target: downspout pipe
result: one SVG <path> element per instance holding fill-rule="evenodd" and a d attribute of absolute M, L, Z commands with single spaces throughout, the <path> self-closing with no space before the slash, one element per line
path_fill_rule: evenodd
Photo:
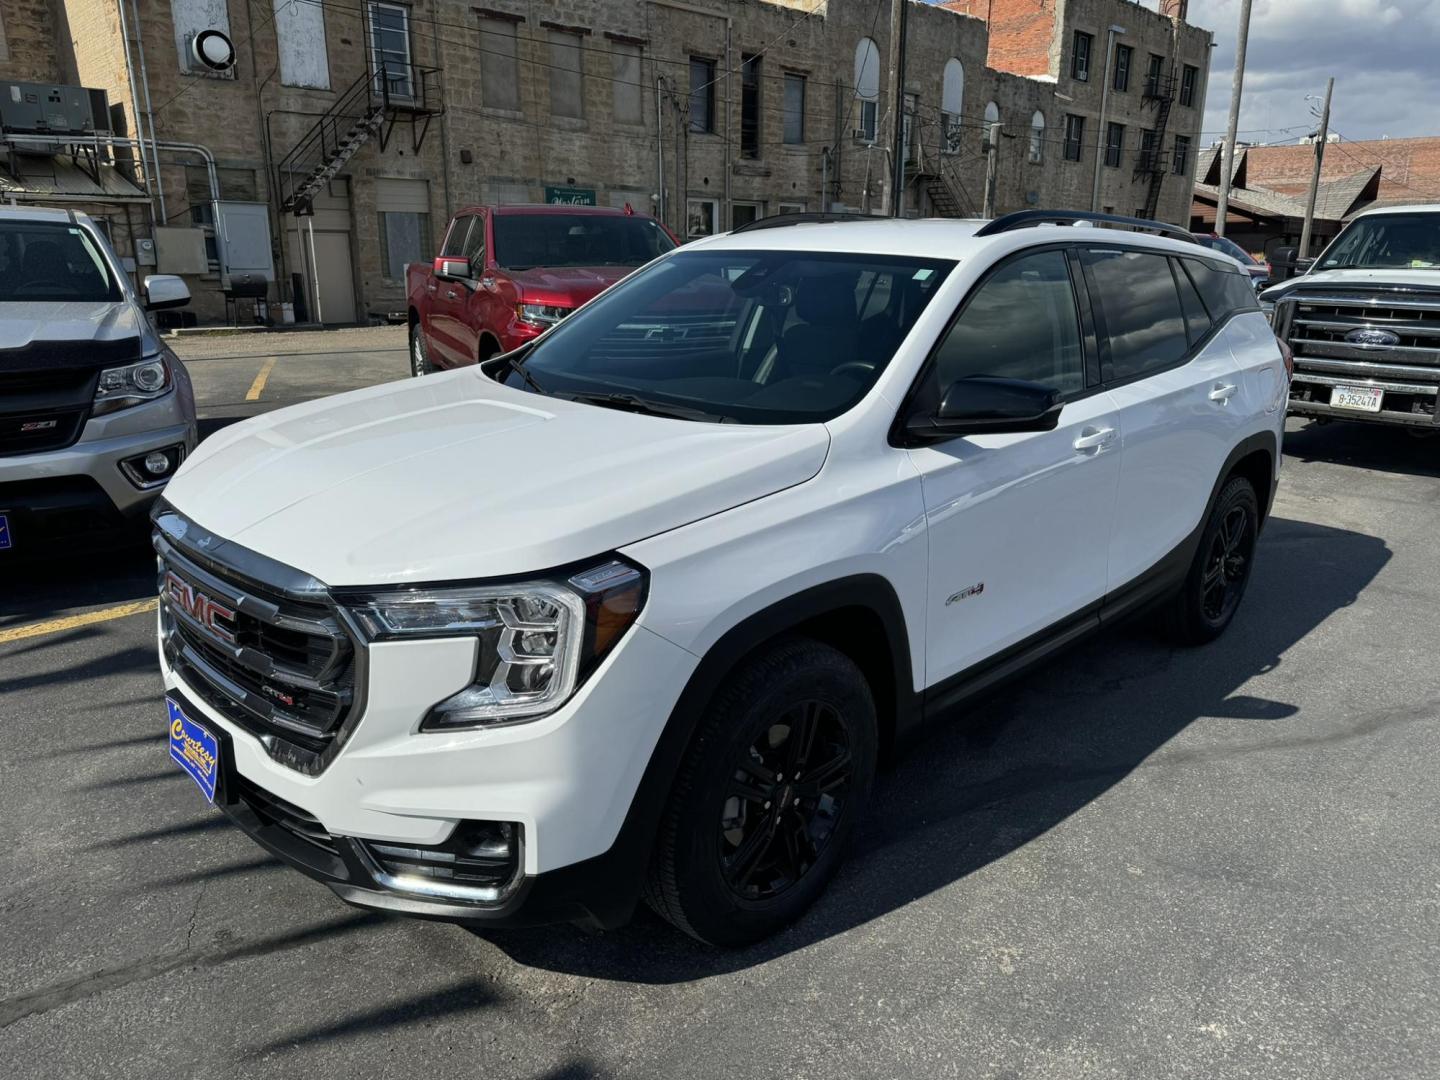
<path fill-rule="evenodd" d="M 135 33 L 135 41 L 140 70 L 140 89 L 144 96 L 145 116 L 148 120 L 151 151 L 155 169 L 155 192 L 158 200 L 161 223 L 169 222 L 158 154 L 159 147 L 155 136 L 154 115 L 148 82 L 148 70 L 146 64 L 142 30 L 136 0 L 130 0 L 131 10 Z M 137 136 L 143 136 L 144 132 L 139 111 L 139 101 L 133 97 L 137 119 Z M 120 10 L 123 34 L 125 23 L 124 8 L 125 0 L 116 0 Z M 139 148 L 143 156 L 144 148 L 142 140 Z"/>
<path fill-rule="evenodd" d="M 1090 210 L 1094 212 L 1099 210 L 1099 201 L 1102 165 L 1107 145 L 1106 123 L 1108 116 L 1108 100 L 1113 79 L 1112 66 L 1116 48 L 1116 38 L 1126 33 L 1126 28 L 1111 24 L 1108 31 L 1106 56 L 1102 77 L 1102 94 L 1097 127 L 1097 154 L 1093 177 Z"/>

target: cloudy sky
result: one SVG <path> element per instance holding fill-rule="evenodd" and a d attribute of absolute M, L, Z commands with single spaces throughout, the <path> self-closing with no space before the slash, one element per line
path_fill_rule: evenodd
<path fill-rule="evenodd" d="M 1440 135 L 1440 0 L 1254 0 L 1239 128 L 1241 140 L 1278 141 L 1305 134 L 1307 126 L 1318 126 L 1308 110 L 1320 102 L 1305 102 L 1308 93 L 1322 98 L 1327 77 L 1336 77 L 1330 128 L 1348 139 Z M 1241 0 L 1191 0 L 1187 21 L 1211 30 L 1215 36 L 1203 137 L 1205 145 L 1222 136 L 1227 122 Z"/>

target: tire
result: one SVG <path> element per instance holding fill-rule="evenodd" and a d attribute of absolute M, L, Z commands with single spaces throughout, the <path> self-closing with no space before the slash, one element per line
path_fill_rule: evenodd
<path fill-rule="evenodd" d="M 1162 612 L 1164 628 L 1168 637 L 1181 645 L 1198 645 L 1214 640 L 1228 627 L 1238 609 L 1251 575 L 1259 523 L 1259 505 L 1253 486 L 1244 477 L 1232 477 L 1222 488 L 1203 532 L 1195 558 L 1180 591 Z"/>
<path fill-rule="evenodd" d="M 432 373 L 436 370 L 429 357 L 428 350 L 420 325 L 416 323 L 410 327 L 410 357 L 411 373 L 414 378 Z"/>
<path fill-rule="evenodd" d="M 709 706 L 677 775 L 662 821 L 645 893 L 649 905 L 678 928 L 709 945 L 736 947 L 762 940 L 800 916 L 821 894 L 843 858 L 843 849 L 867 805 L 877 760 L 877 721 L 871 690 L 859 668 L 845 654 L 811 639 L 785 639 L 748 659 L 727 677 Z"/>

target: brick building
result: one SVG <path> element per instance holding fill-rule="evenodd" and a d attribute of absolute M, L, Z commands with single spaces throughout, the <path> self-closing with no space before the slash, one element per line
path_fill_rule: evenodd
<path fill-rule="evenodd" d="M 231 259 L 268 227 L 273 300 L 293 299 L 306 317 L 346 323 L 403 312 L 403 266 L 432 253 L 449 213 L 467 203 L 573 200 L 632 206 L 657 213 L 678 233 L 692 238 L 781 211 L 832 208 L 882 209 L 889 195 L 891 134 L 897 115 L 905 133 L 904 201 L 907 214 L 980 214 L 989 121 L 1002 124 L 997 153 L 996 211 L 1038 206 L 1108 209 L 1178 221 L 1188 218 L 1211 35 L 1184 22 L 1184 3 L 1165 0 L 1166 13 L 1126 0 L 961 0 L 908 6 L 907 79 L 899 111 L 888 69 L 891 0 L 479 0 L 196 0 L 0 0 L 7 41 L 28 33 L 36 43 L 0 62 L 0 80 L 53 81 L 105 90 L 114 145 L 99 176 L 135 186 L 142 200 L 110 215 L 117 247 L 187 271 L 201 319 L 223 317 L 222 287 L 244 278 Z"/>

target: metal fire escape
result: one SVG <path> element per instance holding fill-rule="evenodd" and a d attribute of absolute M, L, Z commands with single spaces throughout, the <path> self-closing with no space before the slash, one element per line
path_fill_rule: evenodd
<path fill-rule="evenodd" d="M 1155 106 L 1156 114 L 1149 147 L 1142 146 L 1134 175 L 1136 179 L 1148 178 L 1148 188 L 1142 217 L 1154 220 L 1158 211 L 1158 205 L 1166 170 L 1166 160 L 1164 149 L 1166 132 L 1175 97 L 1177 80 L 1173 73 L 1158 75 L 1147 80 L 1144 95 L 1145 104 Z"/>
<path fill-rule="evenodd" d="M 426 136 L 432 118 L 442 112 L 438 93 L 432 85 L 438 69 L 422 69 L 410 64 L 382 65 L 367 71 L 348 88 L 276 165 L 277 187 L 283 212 L 301 214 L 309 211 L 313 200 L 368 141 L 378 138 L 381 151 L 386 148 L 397 124 L 409 124 L 412 150 L 418 152 Z"/>
<path fill-rule="evenodd" d="M 980 208 L 969 195 L 959 177 L 955 164 L 960 159 L 928 144 L 924 136 L 909 141 L 909 158 L 905 163 L 907 180 L 922 188 L 929 199 L 936 216 L 957 218 L 975 216 Z M 949 132 L 942 127 L 941 139 L 949 140 L 946 149 L 952 146 L 958 151 L 960 131 Z"/>

